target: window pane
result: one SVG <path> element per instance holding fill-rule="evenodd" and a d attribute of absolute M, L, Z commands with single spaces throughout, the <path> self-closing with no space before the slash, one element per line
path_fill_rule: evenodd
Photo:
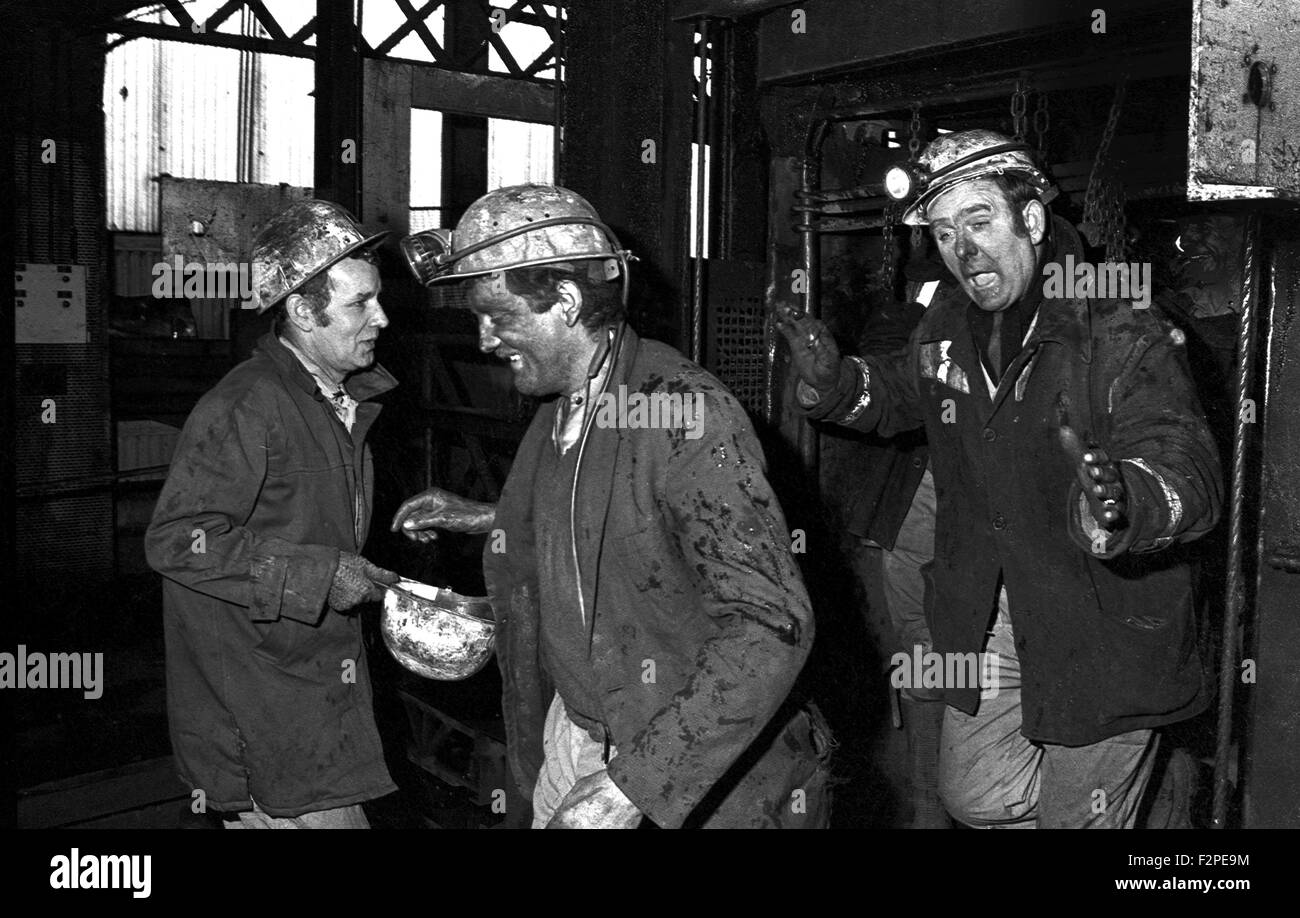
<path fill-rule="evenodd" d="M 410 140 L 410 208 L 441 207 L 442 175 L 442 113 L 434 110 L 412 108 L 411 113 Z"/>
<path fill-rule="evenodd" d="M 408 20 L 394 0 L 364 0 L 361 22 L 363 38 L 372 49 L 376 48 L 401 28 Z M 430 50 L 416 31 L 411 29 L 386 56 L 430 63 L 434 59 Z M 439 46 L 445 46 L 445 8 L 439 5 L 429 16 L 424 18 L 423 23 Z M 426 5 L 423 1 L 417 0 L 411 4 L 418 11 Z"/>
<path fill-rule="evenodd" d="M 488 122 L 488 190 L 505 186 L 528 183 L 552 183 L 554 173 L 554 129 L 552 125 L 490 118 Z"/>
<path fill-rule="evenodd" d="M 521 71 L 526 70 L 552 43 L 549 32 L 543 27 L 519 22 L 507 21 L 498 33 Z M 496 48 L 489 45 L 489 69 L 494 72 L 503 73 L 510 72 Z"/>

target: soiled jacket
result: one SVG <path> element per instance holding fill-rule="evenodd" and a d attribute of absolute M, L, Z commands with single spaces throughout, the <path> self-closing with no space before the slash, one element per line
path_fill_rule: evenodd
<path fill-rule="evenodd" d="M 689 440 L 684 429 L 607 429 L 593 424 L 578 473 L 575 531 L 596 691 L 604 706 L 598 716 L 617 752 L 608 767 L 612 781 L 658 826 L 800 826 L 825 817 L 822 767 L 829 737 L 816 714 L 785 703 L 814 638 L 812 610 L 791 551 L 791 536 L 764 473 L 761 449 L 740 404 L 714 377 L 664 344 L 640 339 L 628 329 L 611 373 L 612 391 L 703 394 L 702 437 Z M 505 551 L 484 550 L 485 575 L 499 625 L 497 641 L 510 766 L 521 793 L 529 799 L 542 760 L 541 727 L 554 690 L 540 662 L 532 487 L 541 449 L 550 449 L 556 403 L 541 408 L 520 446 L 498 505 L 496 523 L 505 534 Z"/>
<path fill-rule="evenodd" d="M 340 551 L 360 552 L 369 525 L 374 469 L 365 436 L 381 407 L 367 400 L 395 386 L 393 378 L 379 366 L 350 376 L 345 385 L 359 404 L 350 436 L 301 363 L 269 333 L 250 359 L 236 367 L 197 403 L 184 428 L 145 540 L 149 564 L 163 576 L 168 706 L 172 743 L 181 775 L 215 810 L 237 812 L 256 804 L 272 816 L 289 816 L 361 802 L 393 791 L 373 717 L 371 688 L 358 618 L 325 608 Z M 353 519 L 358 488 L 363 518 Z"/>
<path fill-rule="evenodd" d="M 1208 702 L 1198 644 L 1193 572 L 1177 545 L 1200 537 L 1216 523 L 1223 499 L 1219 457 L 1196 397 L 1181 335 L 1152 309 L 1108 299 L 1045 300 L 1024 348 L 1007 369 L 996 397 L 991 400 L 966 316 L 971 301 L 951 285 L 929 307 L 906 349 L 889 358 L 867 357 L 869 402 L 851 426 L 888 435 L 925 425 L 937 496 L 935 560 L 927 572 L 927 612 L 936 652 L 979 653 L 996 604 L 1000 576 L 1008 593 L 1022 675 L 1022 733 L 1031 740 L 1066 745 L 1088 744 L 1118 733 L 1168 724 L 1198 714 Z M 1119 460 L 1128 500 L 1129 526 L 1098 551 L 1081 526 L 1077 462 L 1060 444 L 1059 430 L 1066 425 Z M 846 359 L 838 387 L 809 412 L 814 418 L 844 419 L 860 401 L 862 374 Z M 1084 259 L 1073 228 L 1057 217 L 1055 259 Z M 978 708 L 977 688 L 947 688 L 947 702 L 971 714 Z"/>

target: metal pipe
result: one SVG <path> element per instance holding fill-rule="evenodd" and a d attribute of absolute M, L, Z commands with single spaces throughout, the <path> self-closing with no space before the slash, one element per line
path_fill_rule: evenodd
<path fill-rule="evenodd" d="M 1260 215 L 1256 212 L 1250 218 L 1246 228 L 1241 318 L 1236 369 L 1236 413 L 1229 523 L 1229 548 L 1222 647 L 1221 651 L 1212 828 L 1221 829 L 1226 827 L 1235 681 L 1238 676 L 1237 654 L 1238 628 L 1245 600 L 1245 589 L 1242 567 L 1243 513 L 1247 435 L 1252 425 L 1246 421 L 1244 407 L 1253 378 L 1259 300 L 1258 281 L 1260 254 Z"/>
<path fill-rule="evenodd" d="M 815 204 L 852 201 L 873 200 L 885 197 L 883 181 L 842 189 L 805 192 L 801 191 L 796 193 L 796 197 L 805 202 Z"/>
<path fill-rule="evenodd" d="M 815 319 L 819 316 L 820 239 L 813 220 L 801 223 L 798 230 L 801 238 L 804 278 L 804 314 Z M 803 201 L 818 190 L 821 179 L 821 156 L 829 122 L 823 118 L 817 118 L 810 127 L 801 168 L 799 196 Z M 818 431 L 807 418 L 801 418 L 798 435 L 800 456 L 805 470 L 815 475 L 819 457 L 819 442 Z"/>
<path fill-rule="evenodd" d="M 703 280 L 705 257 L 705 230 L 707 223 L 705 185 L 707 180 L 706 155 L 708 119 L 708 94 L 709 78 L 708 67 L 709 19 L 701 18 L 698 22 L 699 45 L 696 107 L 695 222 L 693 229 L 695 242 L 695 257 L 692 290 L 690 341 L 691 359 L 698 364 L 703 364 Z"/>
<path fill-rule="evenodd" d="M 963 88 L 950 88 L 943 92 L 930 92 L 927 87 L 912 86 L 894 96 L 881 96 L 873 100 L 827 111 L 824 119 L 835 122 L 878 119 L 882 114 L 910 112 L 910 106 L 920 99 L 929 110 L 940 105 L 982 101 L 1007 96 L 1025 71 L 1018 69 L 997 74 L 981 74 Z M 1169 76 L 1186 70 L 1186 52 L 1181 48 L 1147 54 L 1138 59 L 1113 58 L 1104 63 L 1095 58 L 1084 58 L 1055 67 L 1032 72 L 1035 89 L 1045 92 L 1066 89 L 1074 89 L 1111 83 L 1116 72 L 1128 70 L 1131 81 Z"/>

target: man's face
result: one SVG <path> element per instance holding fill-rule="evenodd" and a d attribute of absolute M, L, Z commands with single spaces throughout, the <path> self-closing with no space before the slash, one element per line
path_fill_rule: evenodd
<path fill-rule="evenodd" d="M 526 300 L 508 289 L 501 273 L 473 280 L 469 293 L 470 307 L 477 317 L 480 350 L 506 360 L 511 369 L 516 388 L 524 395 L 543 396 L 569 392 L 581 375 L 581 352 L 578 345 L 581 326 L 573 328 L 565 321 L 563 305 L 558 301 L 543 313 L 534 313 Z"/>
<path fill-rule="evenodd" d="M 314 360 L 324 368 L 337 374 L 341 377 L 371 365 L 375 355 L 375 343 L 381 330 L 389 324 L 379 301 L 381 285 L 378 270 L 367 261 L 348 258 L 331 267 L 328 273 L 330 302 L 325 312 L 326 326 L 318 323 L 304 334 L 305 342 Z"/>
<path fill-rule="evenodd" d="M 1044 236 L 1046 211 L 1036 200 L 1025 206 L 1024 215 L 1027 232 L 1017 233 L 1014 214 L 1001 189 L 989 178 L 978 178 L 956 185 L 932 201 L 926 209 L 943 262 L 959 281 L 962 288 L 978 307 L 988 312 L 998 312 L 1016 303 L 1035 281 L 1037 262 L 1036 246 Z"/>

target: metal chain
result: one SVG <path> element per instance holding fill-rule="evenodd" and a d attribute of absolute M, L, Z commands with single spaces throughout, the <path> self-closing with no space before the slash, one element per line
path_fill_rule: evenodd
<path fill-rule="evenodd" d="M 920 103 L 913 103 L 910 125 L 910 133 L 908 145 L 910 161 L 914 163 L 919 162 L 922 144 L 921 134 L 922 130 L 922 124 L 920 114 Z M 910 243 L 912 253 L 917 252 L 923 243 L 923 232 L 921 226 L 917 225 L 912 227 Z"/>
<path fill-rule="evenodd" d="M 1050 115 L 1048 109 L 1048 100 L 1046 92 L 1040 91 L 1038 95 L 1038 101 L 1037 108 L 1034 114 L 1033 123 L 1034 129 L 1037 135 L 1037 150 L 1040 160 L 1045 160 L 1046 150 L 1046 139 L 1050 124 Z"/>
<path fill-rule="evenodd" d="M 1094 161 L 1086 191 L 1081 229 L 1091 246 L 1106 245 L 1108 261 L 1123 260 L 1126 238 L 1123 191 L 1116 176 L 1109 174 L 1107 170 L 1109 151 L 1118 123 L 1126 93 L 1127 75 L 1123 75 L 1117 85 L 1106 125 Z"/>
<path fill-rule="evenodd" d="M 1012 96 L 1010 109 L 1014 131 L 1014 138 L 1018 143 L 1025 139 L 1027 124 L 1026 112 L 1027 108 L 1027 87 L 1028 83 L 1026 75 L 1022 74 L 1017 80 Z"/>
<path fill-rule="evenodd" d="M 1106 261 L 1114 263 L 1126 261 L 1127 232 L 1125 211 L 1126 197 L 1123 185 L 1117 176 L 1112 174 L 1108 183 L 1109 193 L 1109 209 L 1107 213 L 1106 234 Z"/>
<path fill-rule="evenodd" d="M 886 290 L 892 290 L 894 285 L 895 259 L 894 246 L 894 223 L 896 216 L 894 203 L 889 203 L 882 212 L 883 221 L 882 232 L 882 250 L 880 272 L 879 276 L 881 284 Z"/>

